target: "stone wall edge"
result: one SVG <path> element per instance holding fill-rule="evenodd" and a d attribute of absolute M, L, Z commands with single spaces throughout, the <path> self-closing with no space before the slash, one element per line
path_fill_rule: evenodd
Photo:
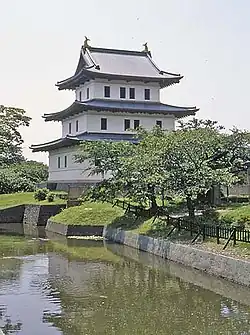
<path fill-rule="evenodd" d="M 118 229 L 106 227 L 104 230 L 103 235 L 107 240 L 126 245 L 161 257 L 177 263 L 206 272 L 215 276 L 223 278 L 242 285 L 250 286 L 250 261 L 238 259 L 223 255 L 195 248 L 194 246 L 176 243 L 171 242 L 167 240 L 153 238 Z"/>

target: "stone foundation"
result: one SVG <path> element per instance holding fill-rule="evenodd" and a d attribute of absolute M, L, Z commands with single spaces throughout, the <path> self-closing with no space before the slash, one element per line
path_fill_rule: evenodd
<path fill-rule="evenodd" d="M 166 240 L 153 238 L 118 229 L 114 229 L 107 227 L 104 230 L 103 236 L 109 240 L 115 242 L 122 244 L 144 251 L 151 253 L 170 260 L 196 269 L 201 270 L 213 275 L 230 280 L 236 283 L 248 286 L 250 286 L 250 261 L 238 259 L 202 250 L 196 248 L 190 245 L 175 243 Z"/>

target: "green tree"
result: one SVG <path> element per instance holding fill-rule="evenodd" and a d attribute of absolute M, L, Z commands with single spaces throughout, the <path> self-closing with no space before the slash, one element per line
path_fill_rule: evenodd
<path fill-rule="evenodd" d="M 234 129 L 229 133 L 222 132 L 223 128 L 216 121 L 194 119 L 185 123 L 181 122 L 179 130 L 167 133 L 157 128 L 151 131 L 139 130 L 137 134 L 139 142 L 135 145 L 129 143 L 101 142 L 87 142 L 82 145 L 82 149 L 77 158 L 79 162 L 89 159 L 90 164 L 90 173 L 109 173 L 108 179 L 94 188 L 95 198 L 101 194 L 104 200 L 106 196 L 113 197 L 121 194 L 142 203 L 149 200 L 153 213 L 157 208 L 156 198 L 161 195 L 164 189 L 186 197 L 190 216 L 194 216 L 195 203 L 198 196 L 207 192 L 215 185 L 229 185 L 237 180 L 237 170 L 248 156 L 249 133 Z"/>
<path fill-rule="evenodd" d="M 20 127 L 25 127 L 29 126 L 31 118 L 27 116 L 25 111 L 22 109 L 11 107 L 6 107 L 0 104 L 0 167 L 5 166 L 11 164 L 20 162 L 24 160 L 21 147 L 23 140 L 19 130 Z"/>
<path fill-rule="evenodd" d="M 0 194 L 5 194 L 17 192 L 28 191 L 34 191 L 36 187 L 36 184 L 47 180 L 48 176 L 48 166 L 42 163 L 33 161 L 25 161 L 20 163 L 9 166 L 4 168 L 0 168 Z"/>
<path fill-rule="evenodd" d="M 92 198 L 105 200 L 113 198 L 117 196 L 124 196 L 129 198 L 142 204 L 150 201 L 152 213 L 157 209 L 156 199 L 159 193 L 162 189 L 163 178 L 157 160 L 157 142 L 153 143 L 153 139 L 163 136 L 163 132 L 157 128 L 151 132 L 147 132 L 143 130 L 138 131 L 137 135 L 139 142 L 137 145 L 126 142 L 105 142 L 101 141 L 91 142 L 84 142 L 81 146 L 81 150 L 75 159 L 79 162 L 88 161 L 90 174 L 103 174 L 107 176 L 106 180 L 94 187 L 91 191 Z"/>

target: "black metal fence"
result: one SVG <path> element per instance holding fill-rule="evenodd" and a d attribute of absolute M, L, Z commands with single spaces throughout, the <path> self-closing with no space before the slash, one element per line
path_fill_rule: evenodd
<path fill-rule="evenodd" d="M 191 236 L 194 236 L 192 242 L 195 242 L 198 237 L 202 235 L 203 241 L 208 237 L 215 238 L 219 245 L 221 239 L 227 240 L 227 241 L 223 249 L 225 249 L 230 241 L 233 241 L 234 246 L 238 240 L 240 242 L 250 243 L 250 231 L 246 229 L 238 227 L 228 227 L 214 224 L 196 223 L 193 222 L 187 218 L 171 218 L 171 215 L 169 218 L 169 223 L 173 226 L 168 235 L 169 237 L 174 230 L 184 230 L 189 231 Z"/>
<path fill-rule="evenodd" d="M 228 240 L 222 249 L 226 248 L 230 241 L 233 241 L 233 245 L 235 245 L 237 241 L 240 242 L 250 243 L 250 230 L 238 227 L 229 227 L 213 224 L 200 223 L 191 221 L 187 216 L 171 216 L 166 208 L 159 208 L 158 212 L 154 216 L 153 222 L 158 218 L 164 221 L 168 227 L 172 227 L 167 236 L 169 236 L 176 230 L 180 231 L 183 230 L 189 231 L 191 237 L 195 236 L 192 241 L 194 243 L 198 237 L 202 236 L 203 241 L 208 237 L 212 238 L 216 238 L 217 243 L 219 244 L 221 239 Z M 124 209 L 126 213 L 133 213 L 137 218 L 142 215 L 150 214 L 143 206 L 133 205 L 124 200 L 117 199 L 113 202 L 113 206 L 118 206 Z M 164 216 L 165 218 L 160 217 Z"/>

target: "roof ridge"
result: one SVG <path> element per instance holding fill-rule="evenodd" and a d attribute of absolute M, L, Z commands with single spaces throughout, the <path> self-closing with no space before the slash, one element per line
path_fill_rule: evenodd
<path fill-rule="evenodd" d="M 119 49 L 108 48 L 94 47 L 90 47 L 90 46 L 84 50 L 88 50 L 89 52 L 93 51 L 91 52 L 109 53 L 127 54 L 131 54 L 141 56 L 147 56 L 148 53 L 144 51 L 135 50 Z"/>

